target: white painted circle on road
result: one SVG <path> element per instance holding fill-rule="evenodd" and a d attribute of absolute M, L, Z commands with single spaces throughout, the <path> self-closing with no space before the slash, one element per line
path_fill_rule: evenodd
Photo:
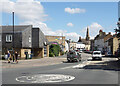
<path fill-rule="evenodd" d="M 24 76 L 18 77 L 17 76 L 16 81 L 20 82 L 29 83 L 50 83 L 63 82 L 70 81 L 76 78 L 73 76 L 68 75 L 56 74 L 38 74 L 38 75 Z"/>

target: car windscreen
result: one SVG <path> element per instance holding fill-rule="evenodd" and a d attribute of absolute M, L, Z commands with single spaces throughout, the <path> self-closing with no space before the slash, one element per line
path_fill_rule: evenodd
<path fill-rule="evenodd" d="M 72 54 L 70 55 L 75 54 L 75 52 L 71 52 L 68 54 Z"/>
<path fill-rule="evenodd" d="M 99 52 L 95 52 L 92 54 L 102 54 Z"/>

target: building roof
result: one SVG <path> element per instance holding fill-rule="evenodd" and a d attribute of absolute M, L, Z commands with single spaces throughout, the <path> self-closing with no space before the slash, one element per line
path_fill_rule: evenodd
<path fill-rule="evenodd" d="M 116 37 L 118 38 L 116 34 L 106 40 L 105 42 L 106 42 Z"/>
<path fill-rule="evenodd" d="M 104 32 L 101 31 L 103 30 L 100 30 L 98 35 L 94 38 L 94 40 L 103 39 L 106 35 L 106 33 Z"/>
<path fill-rule="evenodd" d="M 25 30 L 26 29 L 31 27 L 32 29 L 32 25 L 15 25 L 14 27 L 14 31 L 17 32 L 21 32 Z M 8 26 L 0 26 L 1 27 L 2 27 L 2 33 L 6 33 L 4 32 L 8 33 L 6 32 L 10 33 L 13 32 L 13 26 L 12 25 L 8 25 Z"/>

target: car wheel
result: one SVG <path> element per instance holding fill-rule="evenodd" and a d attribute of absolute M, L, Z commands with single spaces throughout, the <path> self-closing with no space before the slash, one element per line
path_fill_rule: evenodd
<path fill-rule="evenodd" d="M 78 60 L 81 61 L 81 58 Z"/>
<path fill-rule="evenodd" d="M 79 61 L 79 59 L 75 59 L 77 60 L 78 63 Z"/>
<path fill-rule="evenodd" d="M 92 60 L 95 60 L 95 58 L 92 58 Z"/>
<path fill-rule="evenodd" d="M 67 61 L 70 62 L 70 60 Z"/>

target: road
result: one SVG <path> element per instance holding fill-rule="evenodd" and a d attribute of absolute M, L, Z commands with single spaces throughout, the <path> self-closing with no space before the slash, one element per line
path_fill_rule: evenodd
<path fill-rule="evenodd" d="M 82 53 L 82 60 L 81 62 L 77 62 L 69 63 L 67 61 L 63 61 L 62 63 L 51 65 L 41 66 L 33 67 L 11 68 L 3 68 L 2 73 L 2 83 L 5 84 L 30 84 L 28 83 L 41 84 L 39 83 L 45 84 L 47 83 L 48 85 L 48 82 L 54 84 L 112 84 L 111 86 L 114 84 L 118 84 L 118 74 L 119 70 L 115 70 L 115 67 L 114 67 L 111 69 L 112 66 L 110 64 L 109 66 L 105 64 L 109 64 L 105 62 L 114 61 L 114 62 L 117 60 L 111 60 L 111 58 L 104 58 L 102 62 L 100 61 L 91 61 L 91 55 L 89 54 Z M 63 56 L 63 58 L 66 58 L 66 56 Z"/>

